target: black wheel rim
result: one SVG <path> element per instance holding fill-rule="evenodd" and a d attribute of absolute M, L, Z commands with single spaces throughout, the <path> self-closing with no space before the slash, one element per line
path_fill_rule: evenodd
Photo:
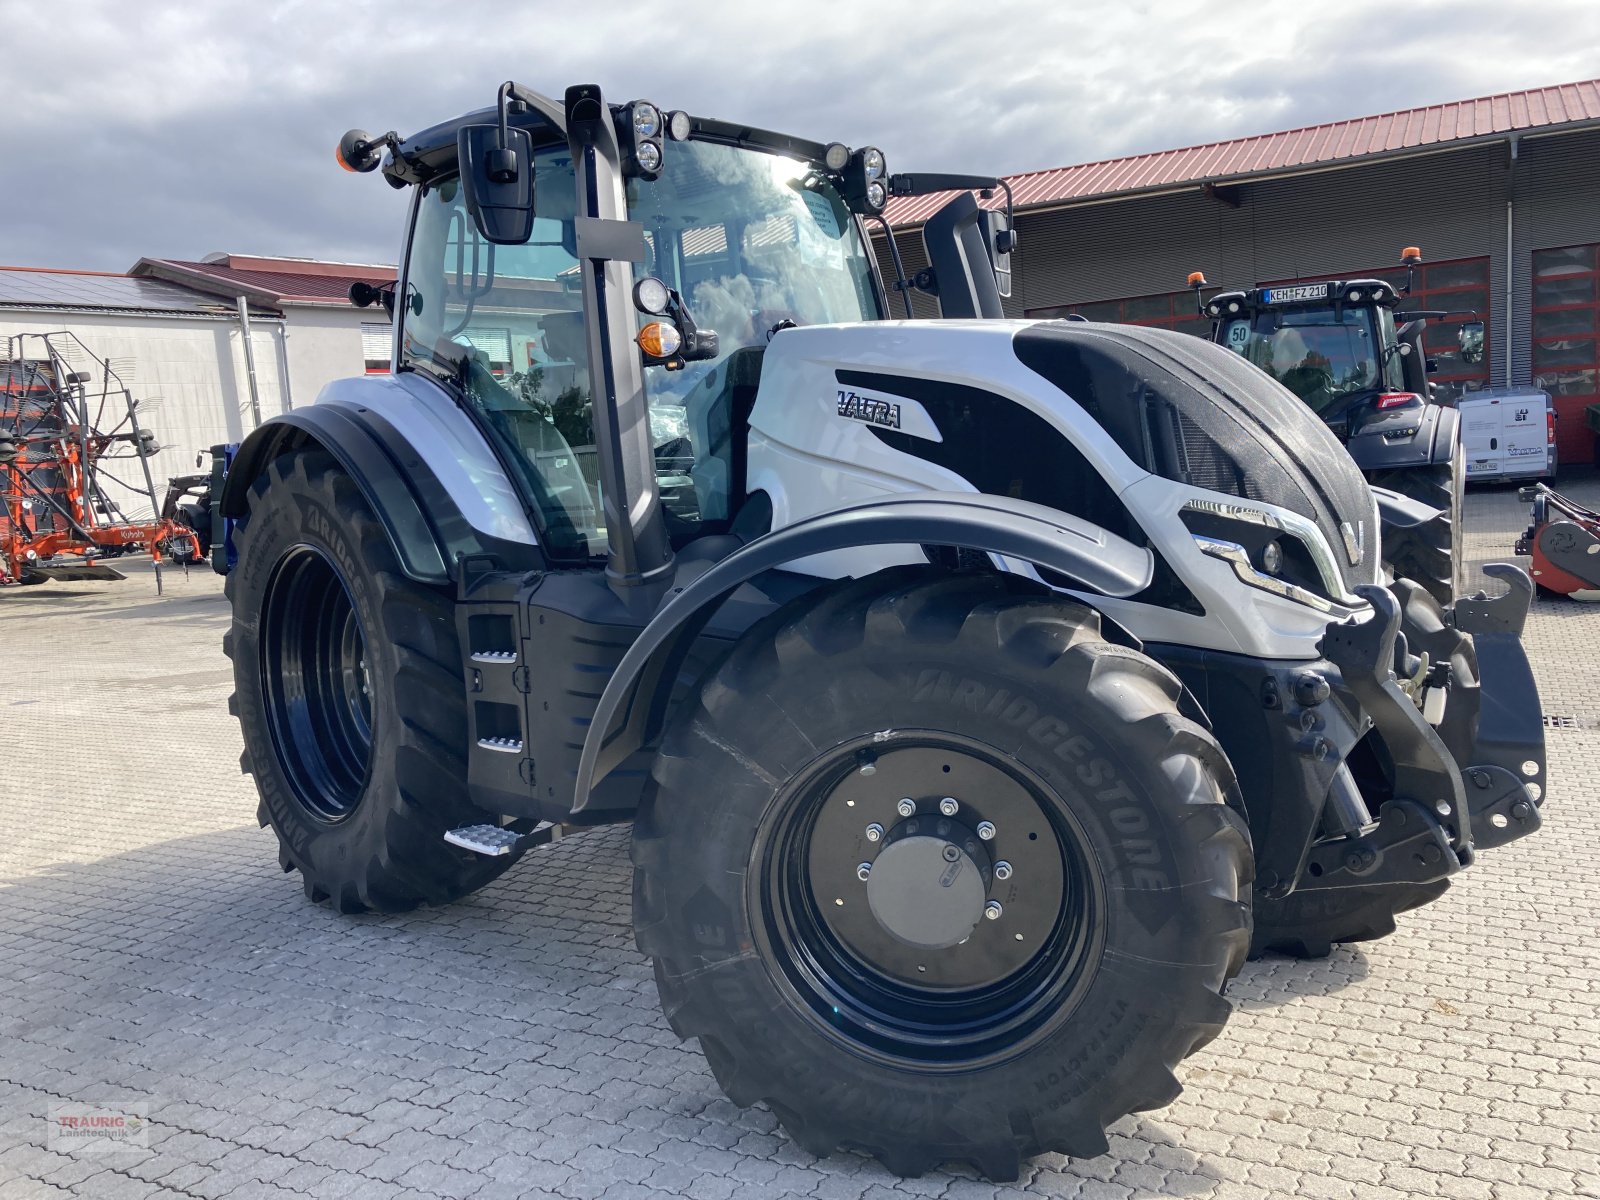
<path fill-rule="evenodd" d="M 1103 946 L 1104 895 L 1085 834 L 1070 810 L 1035 775 L 981 743 L 948 733 L 897 731 L 893 751 L 876 749 L 869 739 L 835 748 L 786 785 L 759 828 L 749 887 L 756 937 L 794 1001 L 828 1037 L 870 1057 L 926 1069 L 968 1069 L 1014 1056 L 1069 1018 L 1092 978 Z M 975 906 L 965 871 L 982 885 Z M 939 808 L 946 798 L 957 802 L 954 816 Z M 899 808 L 903 799 L 913 802 L 909 817 Z M 991 902 L 1001 905 L 997 917 L 986 915 Z"/>
<path fill-rule="evenodd" d="M 327 822 L 343 820 L 355 810 L 366 785 L 371 756 L 373 716 L 363 631 L 348 589 L 332 560 L 318 547 L 297 544 L 279 560 L 268 583 L 262 617 L 260 648 L 267 716 L 276 754 L 296 799 L 316 819 Z"/>

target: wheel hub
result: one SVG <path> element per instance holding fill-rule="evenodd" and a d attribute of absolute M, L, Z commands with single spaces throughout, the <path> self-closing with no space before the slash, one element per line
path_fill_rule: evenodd
<path fill-rule="evenodd" d="M 889 750 L 867 737 L 834 748 L 792 779 L 793 801 L 774 808 L 775 820 L 758 838 L 760 873 L 750 881 L 763 916 L 756 935 L 828 1033 L 854 1046 L 922 1062 L 970 1060 L 1013 1043 L 1063 1011 L 1095 951 L 1099 892 L 1076 825 L 1035 778 L 1005 753 L 951 731 L 900 730 Z"/>
<path fill-rule="evenodd" d="M 872 864 L 867 883 L 867 898 L 872 915 L 887 932 L 913 947 L 941 949 L 958 945 L 969 937 L 983 916 L 991 871 L 973 833 L 944 820 L 937 823 L 948 828 L 945 833 L 905 833 L 905 827 L 920 824 L 910 819 L 890 833 L 887 845 Z"/>
<path fill-rule="evenodd" d="M 853 770 L 831 781 L 811 829 L 804 867 L 819 920 L 860 967 L 907 986 L 938 991 L 993 987 L 1024 970 L 1049 941 L 1060 919 L 1068 879 L 1057 837 L 1043 809 L 1020 780 L 984 757 L 946 747 L 908 745 L 874 755 L 870 772 Z"/>

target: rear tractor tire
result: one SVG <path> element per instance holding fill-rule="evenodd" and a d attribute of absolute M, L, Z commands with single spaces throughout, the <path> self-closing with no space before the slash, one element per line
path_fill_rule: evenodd
<path fill-rule="evenodd" d="M 1439 510 L 1439 515 L 1413 528 L 1382 526 L 1382 559 L 1395 578 L 1411 579 L 1423 585 L 1442 606 L 1451 606 L 1464 587 L 1464 530 L 1462 514 L 1465 473 L 1464 450 L 1458 445 L 1450 463 L 1375 473 L 1371 480 L 1374 485 L 1393 490 Z"/>
<path fill-rule="evenodd" d="M 1222 992 L 1249 949 L 1252 860 L 1231 766 L 1209 733 L 1177 712 L 1178 681 L 1149 657 L 1101 639 L 1097 614 L 1009 578 L 900 568 L 813 591 L 749 630 L 679 711 L 666 735 L 634 833 L 636 938 L 653 963 L 664 1010 L 680 1038 L 698 1038 L 720 1087 L 741 1106 L 765 1101 L 800 1146 L 821 1157 L 844 1145 L 869 1151 L 898 1175 L 918 1175 L 946 1161 L 967 1161 L 995 1180 L 1015 1179 L 1025 1158 L 1050 1150 L 1087 1158 L 1107 1151 L 1104 1127 L 1128 1113 L 1164 1107 L 1181 1091 L 1173 1068 L 1219 1033 L 1231 1009 Z"/>
<path fill-rule="evenodd" d="M 497 820 L 467 799 L 465 751 L 467 728 L 462 658 L 449 598 L 406 578 L 367 500 L 331 456 L 319 450 L 300 450 L 274 460 L 249 492 L 249 517 L 237 529 L 238 564 L 226 581 L 234 618 L 224 646 L 233 662 L 236 689 L 229 708 L 239 720 L 245 745 L 240 767 L 254 777 L 260 796 L 258 818 L 278 835 L 281 867 L 301 872 L 307 897 L 347 912 L 408 910 L 422 903 L 443 904 L 485 885 L 505 870 L 512 857 L 486 858 L 443 842 L 447 829 Z"/>

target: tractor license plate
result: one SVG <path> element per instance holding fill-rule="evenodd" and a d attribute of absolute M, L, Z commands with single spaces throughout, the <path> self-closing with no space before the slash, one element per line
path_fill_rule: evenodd
<path fill-rule="evenodd" d="M 1269 304 L 1284 304 L 1311 301 L 1320 301 L 1328 298 L 1331 284 L 1325 282 L 1316 284 L 1294 285 L 1262 289 L 1262 302 Z"/>

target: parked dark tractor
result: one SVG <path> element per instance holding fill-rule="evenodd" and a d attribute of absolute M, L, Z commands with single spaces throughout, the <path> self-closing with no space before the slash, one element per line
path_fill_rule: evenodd
<path fill-rule="evenodd" d="M 1458 412 L 1435 401 L 1422 336 L 1427 320 L 1455 315 L 1444 311 L 1396 310 L 1411 288 L 1379 279 L 1325 280 L 1220 292 L 1205 300 L 1206 279 L 1198 272 L 1188 278 L 1204 313 L 1212 319 L 1212 340 L 1243 356 L 1293 393 L 1337 435 L 1380 496 L 1384 560 L 1394 576 L 1417 579 L 1443 604 L 1452 603 L 1463 581 L 1459 536 L 1465 472 Z M 1458 326 L 1462 362 L 1482 362 L 1485 326 L 1475 319 Z M 1407 246 L 1400 261 L 1409 273 L 1421 262 L 1420 251 Z"/>
<path fill-rule="evenodd" d="M 563 830 L 632 820 L 634 930 L 675 1032 L 698 1040 L 717 1082 L 737 1104 L 764 1102 L 807 1151 L 860 1146 L 906 1176 L 954 1159 L 1009 1180 L 1031 1154 L 1102 1154 L 1109 1122 L 1171 1101 L 1181 1060 L 1219 1034 L 1230 1010 L 1223 990 L 1250 953 L 1326 954 L 1333 943 L 1382 936 L 1483 851 L 1536 830 L 1546 783 L 1540 704 L 1518 636 L 1533 590 L 1523 571 L 1497 564 L 1506 594 L 1442 607 L 1419 583 L 1382 577 L 1373 494 L 1340 443 L 1306 406 L 1235 354 L 1175 332 L 1001 318 L 1010 222 L 983 214 L 970 192 L 999 181 L 889 174 L 881 153 L 606 98 L 586 84 L 555 100 L 507 82 L 495 106 L 407 136 L 347 134 L 340 160 L 411 191 L 403 276 L 368 295 L 395 318 L 393 371 L 330 384 L 316 404 L 269 420 L 238 449 L 219 509 L 236 523 L 229 638 L 245 757 L 285 870 L 300 872 L 308 897 L 348 913 L 446 903 L 484 886 Z M 925 237 L 944 320 L 896 321 L 865 230 L 894 194 L 958 190 Z M 500 374 L 481 347 L 494 338 L 529 370 Z"/>

